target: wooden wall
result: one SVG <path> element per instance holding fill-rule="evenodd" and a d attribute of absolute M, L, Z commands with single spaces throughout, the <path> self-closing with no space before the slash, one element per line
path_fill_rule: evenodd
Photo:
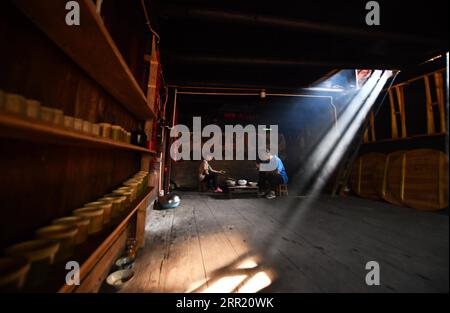
<path fill-rule="evenodd" d="M 140 169 L 141 154 L 133 152 L 109 149 L 44 144 L 10 139 L 0 136 L 0 250 L 13 243 L 32 237 L 35 229 L 48 223 L 54 218 L 66 215 L 84 203 L 93 200 L 117 186 L 128 177 Z M 63 109 L 66 114 L 94 122 L 106 122 L 119 125 L 131 131 L 138 128 L 140 121 L 124 108 L 70 59 L 13 6 L 7 1 L 1 1 L 0 8 L 0 88 L 8 92 L 17 93 L 41 101 L 43 105 Z"/>

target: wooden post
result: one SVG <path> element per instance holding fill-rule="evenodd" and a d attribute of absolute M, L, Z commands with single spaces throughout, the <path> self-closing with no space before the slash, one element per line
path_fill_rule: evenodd
<path fill-rule="evenodd" d="M 391 115 L 391 138 L 394 139 L 398 139 L 398 134 L 397 117 L 397 113 L 395 107 L 395 102 L 393 92 L 391 88 L 388 91 L 390 103 Z"/>
<path fill-rule="evenodd" d="M 368 143 L 370 142 L 369 135 L 369 128 L 365 128 L 367 129 L 364 131 L 364 143 Z"/>
<path fill-rule="evenodd" d="M 429 78 L 428 76 L 424 76 L 425 87 L 426 101 L 427 122 L 427 134 L 434 134 L 435 132 L 434 114 L 433 111 L 433 103 L 431 93 L 430 83 Z"/>
<path fill-rule="evenodd" d="M 435 84 L 436 90 L 437 102 L 439 110 L 440 120 L 440 132 L 442 133 L 446 133 L 446 123 L 445 104 L 445 100 L 443 82 L 443 76 L 441 72 L 438 72 L 434 73 Z"/>
<path fill-rule="evenodd" d="M 148 87 L 147 94 L 147 104 L 156 115 L 157 113 L 156 104 L 158 100 L 157 80 L 158 78 L 159 64 L 157 54 L 155 35 L 152 40 L 152 53 L 150 57 L 150 70 Z M 145 242 L 145 229 L 147 206 L 143 206 L 137 211 L 136 222 L 136 235 L 137 247 L 140 248 L 144 246 Z M 147 171 L 151 176 L 150 166 L 152 159 L 152 155 L 146 154 L 141 156 L 141 171 Z M 153 119 L 146 119 L 144 126 L 144 131 L 148 139 L 152 138 Z M 154 179 L 148 178 L 149 184 L 154 181 Z"/>
<path fill-rule="evenodd" d="M 375 119 L 374 113 L 375 112 L 371 111 L 370 116 L 370 122 L 371 138 L 371 142 L 375 142 L 376 141 L 375 126 L 374 127 Z"/>
<path fill-rule="evenodd" d="M 403 86 L 397 86 L 395 87 L 397 96 L 399 110 L 401 118 L 401 122 L 402 132 L 401 137 L 406 139 L 407 135 L 406 123 L 405 108 L 404 99 Z"/>

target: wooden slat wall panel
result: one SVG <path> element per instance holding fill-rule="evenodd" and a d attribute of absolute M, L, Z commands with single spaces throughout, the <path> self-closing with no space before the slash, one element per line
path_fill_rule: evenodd
<path fill-rule="evenodd" d="M 9 139 L 0 139 L 0 251 L 6 246 L 19 241 L 31 239 L 35 229 L 48 223 L 54 218 L 66 215 L 84 203 L 91 201 L 108 192 L 140 169 L 141 154 L 124 150 L 101 149 L 72 146 L 43 144 Z M 129 130 L 137 129 L 140 122 L 81 69 L 28 20 L 25 16 L 7 1 L 1 1 L 0 6 L 0 38 L 2 38 L 0 53 L 0 88 L 8 92 L 19 93 L 29 98 L 37 99 L 47 106 L 63 109 L 65 113 L 94 122 L 107 122 L 117 124 Z"/>
<path fill-rule="evenodd" d="M 97 198 L 101 195 L 109 192 L 120 184 L 133 173 L 139 171 L 140 163 L 139 154 L 119 150 L 97 149 L 81 149 L 74 147 L 35 144 L 27 142 L 0 140 L 0 170 L 1 174 L 0 179 L 0 248 L 19 240 L 30 238 L 36 228 L 43 226 L 54 218 L 69 215 L 71 211 Z"/>
<path fill-rule="evenodd" d="M 129 130 L 137 129 L 138 121 L 111 96 L 83 71 L 41 32 L 15 7 L 2 3 L 0 13 L 0 37 L 3 38 L 0 53 L 0 88 L 8 92 L 18 93 L 30 98 L 41 101 L 43 105 L 63 109 L 65 113 L 94 122 L 107 122 L 117 124 Z"/>

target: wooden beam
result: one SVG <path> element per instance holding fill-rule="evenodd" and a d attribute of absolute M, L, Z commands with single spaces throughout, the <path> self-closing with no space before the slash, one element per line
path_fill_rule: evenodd
<path fill-rule="evenodd" d="M 433 104 L 430 85 L 429 76 L 424 76 L 425 89 L 426 101 L 426 105 L 427 125 L 427 133 L 430 134 L 434 134 L 435 132 L 434 114 L 433 109 Z"/>
<path fill-rule="evenodd" d="M 440 132 L 442 133 L 446 133 L 446 124 L 445 103 L 445 99 L 443 83 L 443 77 L 442 72 L 435 72 L 434 75 L 436 90 L 438 109 L 439 107 L 440 125 Z"/>
<path fill-rule="evenodd" d="M 14 0 L 13 3 L 43 32 L 74 61 L 127 109 L 138 117 L 143 118 L 151 118 L 153 113 L 147 102 L 143 92 L 105 26 L 101 17 L 97 14 L 95 5 L 92 0 L 79 0 L 81 19 L 80 25 L 68 26 L 65 22 L 65 17 L 68 12 L 65 8 L 66 1 L 56 0 Z"/>
<path fill-rule="evenodd" d="M 371 111 L 370 114 L 370 127 L 371 141 L 374 142 L 376 141 L 375 125 L 375 116 L 373 111 Z"/>
<path fill-rule="evenodd" d="M 404 94 L 403 90 L 403 86 L 397 86 L 396 88 L 395 86 L 397 96 L 398 106 L 400 114 L 401 119 L 401 123 L 402 135 L 401 133 L 402 138 L 406 138 L 407 136 L 406 120 L 405 111 Z"/>
<path fill-rule="evenodd" d="M 391 87 L 388 91 L 390 103 L 391 117 L 391 138 L 394 139 L 398 139 L 398 134 L 397 117 L 397 113 L 395 107 L 395 102 L 394 95 Z"/>

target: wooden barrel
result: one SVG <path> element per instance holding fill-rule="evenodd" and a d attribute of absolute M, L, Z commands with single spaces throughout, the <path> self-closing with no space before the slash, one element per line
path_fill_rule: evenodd
<path fill-rule="evenodd" d="M 410 207 L 422 210 L 438 210 L 448 207 L 448 158 L 446 154 L 438 150 L 424 149 L 419 149 L 406 152 L 405 172 L 404 183 L 404 194 L 403 203 Z"/>
<path fill-rule="evenodd" d="M 350 179 L 352 189 L 353 189 L 356 194 L 362 197 L 372 199 L 380 199 L 384 176 L 386 155 L 381 153 L 367 153 L 357 159 L 353 167 Z"/>
<path fill-rule="evenodd" d="M 381 197 L 386 201 L 396 205 L 404 205 L 403 200 L 404 182 L 405 166 L 405 162 L 406 158 L 405 151 L 396 151 L 388 155 L 386 159 L 385 169 L 384 180 L 381 191 Z"/>

